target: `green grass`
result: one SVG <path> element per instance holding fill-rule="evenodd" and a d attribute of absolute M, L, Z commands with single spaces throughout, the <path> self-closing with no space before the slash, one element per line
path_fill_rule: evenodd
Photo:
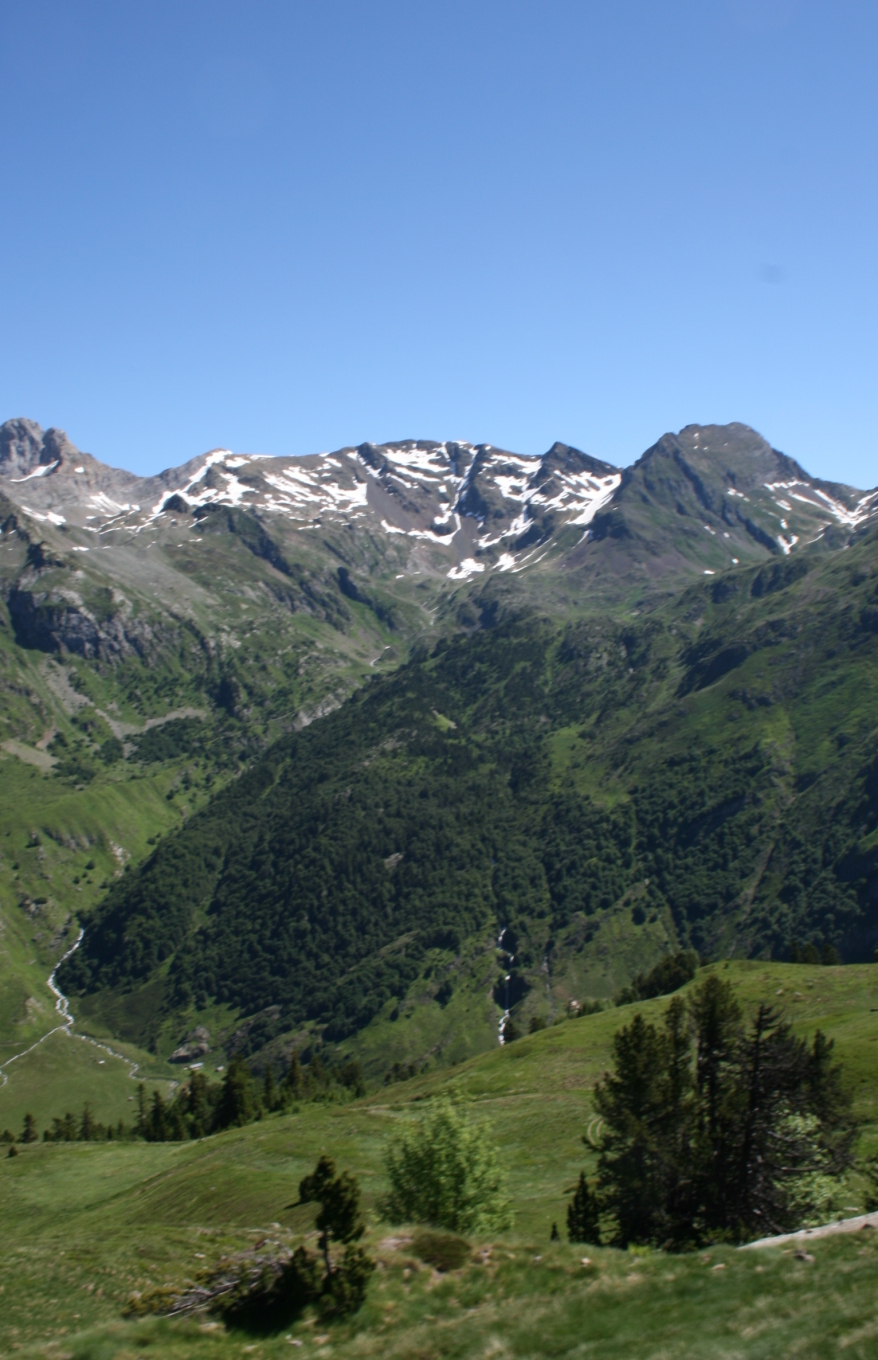
<path fill-rule="evenodd" d="M 69 1112 L 79 1118 L 87 1101 L 97 1122 L 116 1125 L 121 1118 L 130 1128 L 135 1119 L 136 1077 L 143 1077 L 150 1093 L 157 1086 L 166 1097 L 171 1091 L 171 1082 L 155 1071 L 155 1059 L 115 1040 L 109 1047 L 85 1037 L 61 1032 L 51 1034 L 34 1049 L 4 1068 L 8 1080 L 0 1090 L 0 1130 L 9 1129 L 18 1136 L 22 1128 L 25 1112 L 33 1115 L 40 1131 L 51 1126 L 53 1117 L 62 1117 Z"/>
<path fill-rule="evenodd" d="M 510 1045 L 343 1106 L 307 1105 L 292 1113 L 191 1144 L 35 1145 L 0 1163 L 0 1206 L 10 1245 L 0 1261 L 0 1352 L 120 1358 L 150 1350 L 163 1356 L 205 1356 L 289 1354 L 286 1333 L 325 1354 L 442 1357 L 477 1355 L 643 1357 L 874 1355 L 878 1337 L 874 1308 L 877 1258 L 868 1235 L 815 1243 L 813 1265 L 777 1248 L 747 1254 L 724 1249 L 691 1256 L 638 1255 L 548 1244 L 552 1221 L 563 1228 L 565 1204 L 580 1168 L 593 1166 L 594 1152 L 582 1142 L 591 1117 L 590 1088 L 607 1064 L 612 1034 L 636 1009 L 659 1016 L 668 1003 L 662 999 L 565 1022 Z M 364 1310 L 352 1323 L 323 1330 L 307 1319 L 272 1340 L 235 1334 L 207 1322 L 121 1321 L 131 1291 L 186 1278 L 224 1253 L 268 1240 L 294 1244 L 312 1230 L 313 1209 L 296 1205 L 298 1180 L 324 1149 L 360 1179 L 372 1246 L 382 1261 Z M 379 1222 L 374 1205 L 383 1185 L 382 1152 L 391 1131 L 417 1115 L 424 1098 L 455 1086 L 493 1126 L 516 1203 L 516 1229 L 493 1247 L 488 1264 L 479 1259 L 443 1278 L 415 1261 L 405 1244 L 387 1244 L 397 1233 Z M 854 1088 L 858 1111 L 867 1122 L 863 1147 L 874 1147 L 878 1116 L 873 1045 L 878 1037 L 878 965 L 830 968 L 734 962 L 714 967 L 733 982 L 747 1007 L 766 997 L 783 1006 L 801 1032 L 810 1034 L 818 1024 L 834 1039 Z M 863 1209 L 862 1184 L 852 1177 L 840 1212 Z"/>
<path fill-rule="evenodd" d="M 751 1360 L 793 1356 L 819 1360 L 843 1354 L 863 1360 L 874 1355 L 878 1337 L 874 1300 L 878 1246 L 864 1234 L 855 1239 L 828 1240 L 815 1245 L 813 1262 L 799 1261 L 790 1249 L 743 1253 L 723 1249 L 688 1258 L 646 1257 L 589 1249 L 589 1265 L 582 1265 L 582 1249 L 517 1239 L 493 1244 L 489 1257 L 475 1255 L 465 1267 L 442 1276 L 420 1262 L 406 1246 L 377 1248 L 381 1267 L 363 1310 L 350 1322 L 329 1328 L 309 1318 L 270 1337 L 227 1331 L 215 1320 L 100 1322 L 107 1300 L 123 1285 L 161 1278 L 167 1273 L 168 1251 L 149 1239 L 125 1253 L 110 1267 L 42 1252 L 12 1252 L 21 1291 L 32 1300 L 27 1311 L 13 1305 L 7 1353 L 107 1360 L 151 1353 L 171 1358 L 290 1355 L 296 1341 L 304 1354 L 432 1360 L 462 1357 L 597 1357 L 601 1360 L 656 1360 L 660 1357 L 747 1357 Z M 173 1235 L 173 1249 L 193 1272 L 202 1262 L 244 1242 L 240 1235 L 205 1233 Z M 50 1291 L 69 1302 L 71 1326 L 54 1327 L 47 1313 L 33 1321 L 34 1304 Z"/>

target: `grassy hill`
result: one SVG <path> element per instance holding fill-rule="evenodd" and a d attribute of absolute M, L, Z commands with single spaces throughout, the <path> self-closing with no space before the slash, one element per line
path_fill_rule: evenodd
<path fill-rule="evenodd" d="M 183 1278 L 225 1253 L 271 1242 L 294 1243 L 312 1231 L 313 1208 L 297 1205 L 297 1181 L 325 1149 L 361 1180 L 369 1223 L 368 1243 L 382 1262 L 364 1310 L 352 1322 L 323 1331 L 306 1321 L 289 1330 L 289 1337 L 325 1354 L 445 1357 L 474 1354 L 627 1357 L 737 1355 L 868 1356 L 873 1350 L 876 1250 L 867 1234 L 815 1243 L 813 1264 L 779 1248 L 745 1254 L 724 1248 L 684 1257 L 590 1249 L 591 1265 L 582 1266 L 583 1249 L 548 1242 L 551 1223 L 563 1224 L 565 1203 L 581 1167 L 590 1168 L 595 1154 L 582 1137 L 594 1130 L 589 1091 L 607 1062 L 613 1032 L 635 1009 L 625 1007 L 566 1022 L 454 1067 L 344 1105 L 304 1105 L 296 1112 L 190 1144 L 35 1145 L 0 1163 L 0 1198 L 11 1243 L 0 1265 L 4 1304 L 0 1333 L 3 1353 L 119 1358 L 151 1348 L 170 1356 L 287 1354 L 290 1340 L 227 1333 L 213 1322 L 121 1322 L 121 1312 L 131 1291 Z M 473 1260 L 460 1270 L 441 1277 L 418 1260 L 408 1233 L 381 1225 L 373 1206 L 382 1186 L 381 1152 L 389 1134 L 423 1109 L 423 1101 L 452 1086 L 468 1096 L 501 1145 L 516 1208 L 516 1227 L 498 1243 L 473 1243 Z M 875 1082 L 874 1046 L 878 1037 L 878 966 L 818 967 L 736 961 L 712 966 L 733 984 L 748 1008 L 766 997 L 782 1007 L 803 1035 L 819 1025 L 835 1041 L 866 1125 L 860 1147 L 867 1154 L 878 1145 L 878 1086 Z M 863 1211 L 865 1184 L 853 1176 L 840 1210 Z M 647 1015 L 659 1015 L 668 1003 L 659 999 L 636 1007 Z"/>

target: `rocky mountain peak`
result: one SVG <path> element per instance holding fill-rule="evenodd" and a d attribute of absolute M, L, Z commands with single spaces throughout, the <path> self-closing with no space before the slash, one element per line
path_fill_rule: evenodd
<path fill-rule="evenodd" d="M 66 459 L 79 458 L 79 452 L 62 429 L 52 428 L 44 431 L 38 423 L 25 418 L 8 419 L 0 427 L 0 475 L 14 479 L 20 479 L 44 474 L 40 470 L 58 466 Z"/>

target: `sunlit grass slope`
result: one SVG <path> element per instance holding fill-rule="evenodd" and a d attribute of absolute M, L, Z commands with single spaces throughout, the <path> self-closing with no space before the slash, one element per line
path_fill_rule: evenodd
<path fill-rule="evenodd" d="M 875 1253 L 867 1238 L 815 1244 L 813 1264 L 777 1250 L 744 1255 L 726 1249 L 681 1259 L 588 1250 L 594 1265 L 581 1266 L 582 1249 L 548 1244 L 553 1221 L 563 1230 L 565 1203 L 580 1168 L 593 1166 L 594 1151 L 582 1141 L 591 1121 L 590 1087 L 607 1065 L 613 1032 L 637 1010 L 660 1017 L 668 1001 L 659 1000 L 561 1024 L 451 1068 L 340 1106 L 305 1105 L 295 1112 L 192 1144 L 36 1145 L 0 1163 L 0 1205 L 10 1244 L 1 1264 L 0 1354 L 58 1343 L 45 1353 L 84 1357 L 131 1355 L 146 1347 L 168 1356 L 240 1355 L 245 1344 L 264 1357 L 290 1351 L 284 1335 L 269 1341 L 183 1323 L 121 1323 L 121 1312 L 131 1291 L 186 1277 L 228 1251 L 266 1240 L 292 1243 L 313 1228 L 313 1209 L 297 1206 L 297 1182 L 324 1149 L 361 1180 L 371 1244 L 385 1263 L 357 1320 L 326 1333 L 301 1323 L 289 1333 L 310 1349 L 338 1355 L 460 1356 L 473 1354 L 626 1356 L 794 1355 L 874 1354 Z M 375 1205 L 383 1185 L 382 1152 L 390 1132 L 418 1114 L 423 1099 L 450 1087 L 469 1097 L 500 1143 L 516 1208 L 516 1227 L 489 1257 L 443 1279 L 413 1261 L 405 1242 L 392 1247 Z M 830 968 L 734 962 L 714 967 L 735 986 L 747 1007 L 766 997 L 779 1004 L 805 1034 L 818 1026 L 835 1039 L 866 1124 L 864 1148 L 873 1146 L 876 1094 L 874 1047 L 878 1033 L 878 965 Z M 863 1209 L 863 1184 L 853 1177 L 841 1211 Z"/>

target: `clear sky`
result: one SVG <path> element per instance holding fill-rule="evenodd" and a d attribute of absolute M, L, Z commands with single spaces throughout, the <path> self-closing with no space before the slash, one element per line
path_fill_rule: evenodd
<path fill-rule="evenodd" d="M 4 0 L 0 10 L 0 170 L 0 419 L 20 415 L 65 428 L 75 442 L 105 461 L 148 473 L 216 446 L 289 455 L 406 437 L 471 439 L 537 454 L 557 438 L 626 465 L 665 431 L 692 422 L 745 420 L 815 473 L 867 487 L 878 483 L 878 163 L 878 7 L 873 0 L 532 0 Z"/>

